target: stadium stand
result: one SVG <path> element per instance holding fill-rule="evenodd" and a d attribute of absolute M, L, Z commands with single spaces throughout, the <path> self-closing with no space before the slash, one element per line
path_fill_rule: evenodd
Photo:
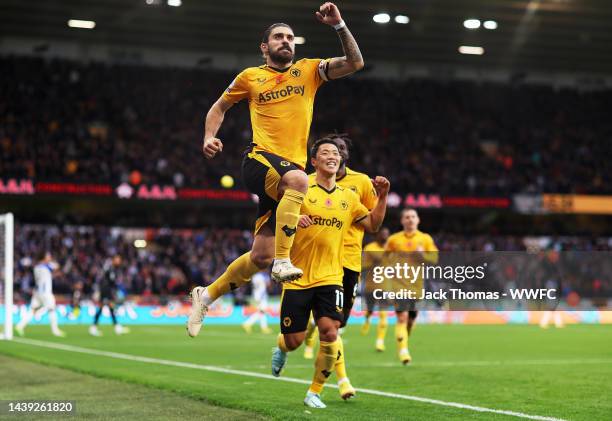
<path fill-rule="evenodd" d="M 605 167 L 611 159 L 612 122 L 605 113 L 612 108 L 612 96 L 608 90 L 587 92 L 552 87 L 451 81 L 409 80 L 400 82 L 363 80 L 335 81 L 320 92 L 310 138 L 335 130 L 348 132 L 355 140 L 352 166 L 370 174 L 387 174 L 395 191 L 488 195 L 530 192 L 612 194 L 612 177 Z M 234 75 L 224 71 L 205 69 L 187 69 L 82 63 L 58 59 L 48 60 L 12 56 L 0 58 L 0 71 L 4 76 L 0 82 L 0 173 L 5 177 L 22 177 L 56 181 L 173 184 L 177 186 L 217 186 L 222 174 L 235 174 L 240 166 L 241 152 L 250 139 L 248 112 L 244 103 L 228 114 L 220 135 L 227 144 L 223 158 L 203 163 L 200 156 L 202 115 L 221 93 L 220 86 L 228 85 Z"/>

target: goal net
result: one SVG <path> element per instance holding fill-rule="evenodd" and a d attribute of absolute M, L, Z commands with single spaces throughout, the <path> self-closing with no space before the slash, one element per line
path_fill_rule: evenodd
<path fill-rule="evenodd" d="M 13 322 L 12 318 L 13 314 L 13 249 L 14 227 L 14 221 L 13 214 L 10 213 L 6 214 L 0 214 L 0 305 L 0 321 L 4 327 L 0 329 L 0 339 L 5 339 L 10 340 L 13 336 Z"/>

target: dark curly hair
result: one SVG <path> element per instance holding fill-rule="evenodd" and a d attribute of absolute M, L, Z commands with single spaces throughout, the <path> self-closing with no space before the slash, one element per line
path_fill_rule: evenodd
<path fill-rule="evenodd" d="M 293 32 L 293 29 L 288 24 L 282 23 L 275 23 L 271 25 L 264 31 L 262 39 L 262 43 L 268 43 L 270 35 L 273 29 L 277 28 L 278 27 L 286 27 L 292 30 Z"/>

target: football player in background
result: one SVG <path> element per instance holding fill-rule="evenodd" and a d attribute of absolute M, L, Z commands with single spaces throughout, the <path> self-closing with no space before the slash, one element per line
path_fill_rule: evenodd
<path fill-rule="evenodd" d="M 262 271 L 255 274 L 251 280 L 252 290 L 252 297 L 256 307 L 256 310 L 242 325 L 245 331 L 250 334 L 252 331 L 253 324 L 259 321 L 262 333 L 268 334 L 272 332 L 268 326 L 266 313 L 268 306 L 268 290 L 270 278 L 267 271 Z"/>
<path fill-rule="evenodd" d="M 403 230 L 394 234 L 389 237 L 385 246 L 385 252 L 397 252 L 404 253 L 417 265 L 424 263 L 428 264 L 437 263 L 438 259 L 438 249 L 430 235 L 419 230 L 420 219 L 416 209 L 407 208 L 402 211 L 400 220 Z M 412 359 L 409 349 L 409 338 L 417 318 L 416 301 L 412 300 L 396 300 L 395 307 L 397 318 L 395 333 L 399 359 L 405 365 L 410 363 Z M 423 287 L 423 280 L 421 275 L 415 282 L 408 282 L 404 285 L 402 281 L 396 280 L 394 287 L 399 289 L 412 289 L 420 292 Z M 402 260 L 407 256 L 401 256 Z"/>
<path fill-rule="evenodd" d="M 122 258 L 119 254 L 115 254 L 112 258 L 110 262 L 106 262 L 99 284 L 99 291 L 100 295 L 99 302 L 99 306 L 94 319 L 94 324 L 90 326 L 89 333 L 94 336 L 103 336 L 98 327 L 99 319 L 105 306 L 108 307 L 114 327 L 115 333 L 118 335 L 129 333 L 129 329 L 124 327 L 117 322 L 115 311 L 115 303 L 117 291 L 117 283 L 120 277 L 120 271 L 122 262 Z"/>
<path fill-rule="evenodd" d="M 375 240 L 367 244 L 364 248 L 363 268 L 364 278 L 365 280 L 365 273 L 381 262 L 385 244 L 390 234 L 389 228 L 381 228 L 375 237 Z M 367 335 L 370 328 L 370 320 L 376 306 L 376 301 L 372 295 L 371 287 L 375 284 L 368 282 L 363 282 L 363 297 L 366 307 L 365 321 L 361 329 L 361 335 Z M 387 314 L 387 310 L 383 306 L 379 306 L 378 322 L 377 327 L 375 349 L 382 353 L 385 349 L 384 339 L 386 335 L 388 323 Z"/>
<path fill-rule="evenodd" d="M 53 336 L 62 337 L 66 336 L 64 332 L 60 330 L 58 326 L 57 315 L 55 310 L 56 302 L 52 289 L 52 284 L 53 274 L 59 269 L 59 265 L 53 260 L 51 253 L 47 251 L 43 251 L 38 257 L 38 262 L 33 270 L 35 285 L 29 309 L 25 315 L 15 327 L 16 333 L 20 336 L 24 336 L 26 327 L 33 317 L 39 317 L 46 312 L 48 312 L 51 329 Z"/>

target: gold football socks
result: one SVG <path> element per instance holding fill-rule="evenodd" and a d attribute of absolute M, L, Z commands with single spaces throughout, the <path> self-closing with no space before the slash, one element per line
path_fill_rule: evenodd
<path fill-rule="evenodd" d="M 275 241 L 275 259 L 288 259 L 290 255 L 290 250 L 294 240 L 300 213 L 301 206 L 304 200 L 305 194 L 296 190 L 291 189 L 287 189 L 278 204 L 276 212 Z"/>
<path fill-rule="evenodd" d="M 333 342 L 320 341 L 320 345 L 319 350 L 315 364 L 315 371 L 312 383 L 309 389 L 310 392 L 320 394 L 327 379 L 331 375 L 338 356 L 338 342 L 337 340 Z"/>
<path fill-rule="evenodd" d="M 239 257 L 230 264 L 222 275 L 214 282 L 206 288 L 208 295 L 206 304 L 208 305 L 221 296 L 226 294 L 231 290 L 239 288 L 249 282 L 253 275 L 261 270 L 253 262 L 250 257 L 251 252 L 247 252 Z"/>

